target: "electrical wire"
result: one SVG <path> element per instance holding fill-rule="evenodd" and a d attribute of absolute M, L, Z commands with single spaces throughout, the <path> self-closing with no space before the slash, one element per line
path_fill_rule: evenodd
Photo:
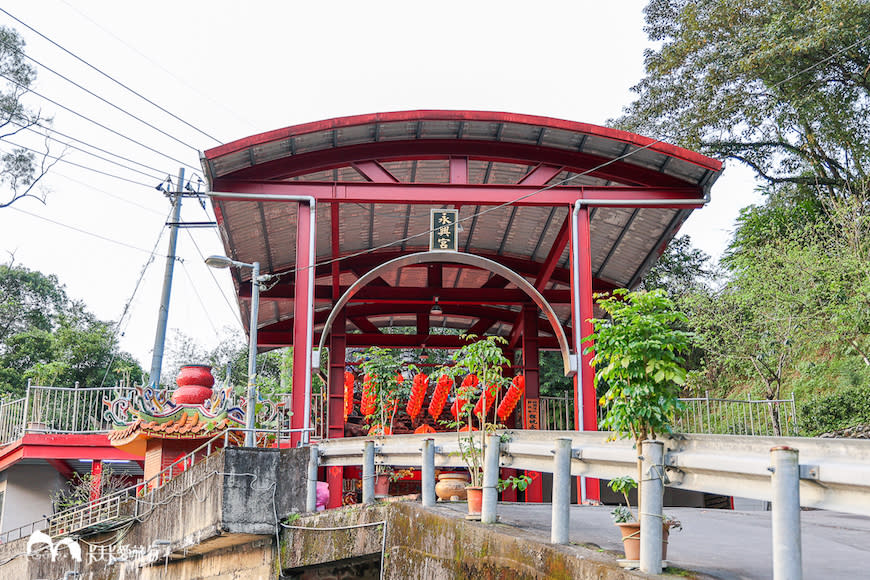
<path fill-rule="evenodd" d="M 127 199 L 104 190 L 87 183 L 81 181 L 59 172 L 56 170 L 52 170 L 52 176 L 57 176 L 95 191 L 117 200 L 123 203 L 128 204 L 146 211 L 155 215 L 163 216 L 163 213 L 146 206 Z"/>
<path fill-rule="evenodd" d="M 89 236 L 117 245 L 141 252 L 150 254 L 149 250 L 145 249 L 91 232 L 30 212 L 14 206 L 9 206 L 5 209 L 10 209 L 24 214 L 77 232 Z"/>
<path fill-rule="evenodd" d="M 190 169 L 197 172 L 197 168 L 178 159 L 162 152 L 109 127 L 50 98 L 18 82 L 6 75 L 0 73 L 0 78 L 4 78 L 9 82 L 46 101 L 111 133 L 143 148 Z"/>
<path fill-rule="evenodd" d="M 18 144 L 7 139 L 2 141 L 16 147 L 29 151 L 38 155 L 74 166 L 83 169 L 109 177 L 124 181 L 133 184 L 151 188 L 151 185 L 120 176 L 67 160 L 60 156 L 53 156 L 46 152 L 42 152 L 23 145 Z"/>
<path fill-rule="evenodd" d="M 239 322 L 240 328 L 244 329 L 244 325 L 237 311 L 233 308 L 231 303 L 219 282 L 216 278 L 212 268 L 206 268 L 209 274 L 219 291 L 227 306 L 231 312 L 235 321 Z M 191 232 L 189 230 L 185 230 L 194 246 L 203 263 L 206 259 L 206 258 L 200 248 Z"/>
<path fill-rule="evenodd" d="M 118 333 L 125 317 L 129 312 L 133 301 L 143 280 L 148 268 L 153 262 L 157 254 L 157 250 L 166 228 L 161 225 L 160 232 L 148 258 L 142 268 L 131 295 L 127 301 L 117 322 L 113 334 L 113 338 L 117 339 Z M 107 377 L 114 362 L 117 353 L 113 349 L 112 356 L 100 385 L 100 387 L 104 386 Z M 172 214 L 172 207 L 166 217 L 167 221 Z"/>
<path fill-rule="evenodd" d="M 253 128 L 254 123 L 248 119 L 243 117 L 236 111 L 231 109 L 224 104 L 218 101 L 209 93 L 204 92 L 198 89 L 195 85 L 189 84 L 185 78 L 177 75 L 130 44 L 124 41 L 124 39 L 114 34 L 110 29 L 106 28 L 94 20 L 75 6 L 64 0 L 60 0 L 83 18 L 123 45 L 185 87 L 214 104 L 233 116 L 237 120 Z M 220 140 L 210 137 L 220 144 Z"/>
<path fill-rule="evenodd" d="M 199 292 L 194 281 L 187 268 L 184 260 L 179 260 L 183 270 L 190 284 L 191 288 L 199 303 L 206 317 L 206 318 L 216 337 L 219 333 Z"/>
<path fill-rule="evenodd" d="M 152 179 L 159 180 L 163 177 L 157 177 L 137 169 L 107 158 L 82 148 L 61 140 L 55 138 L 34 129 L 30 126 L 20 124 L 12 121 L 12 123 L 24 129 L 71 149 L 76 150 L 105 162 L 109 163 Z"/>
<path fill-rule="evenodd" d="M 0 45 L 6 46 L 6 48 L 16 52 L 22 56 L 95 98 L 122 113 L 182 145 L 194 150 L 195 152 L 199 153 L 199 149 L 180 139 L 171 134 L 166 132 L 141 118 L 90 90 L 41 62 L 28 55 L 13 45 L 0 41 Z"/>
<path fill-rule="evenodd" d="M 88 67 L 116 84 L 180 122 L 221 145 L 223 142 L 200 129 L 174 114 L 118 80 L 88 62 L 16 17 L 0 6 L 0 11 L 64 52 Z"/>
<path fill-rule="evenodd" d="M 63 133 L 52 127 L 44 125 L 38 122 L 34 124 L 48 132 L 55 134 L 103 153 L 150 170 L 162 175 L 165 173 L 162 169 L 156 168 L 110 151 L 97 146 L 91 143 Z M 30 130 L 36 133 L 43 134 L 33 129 Z M 50 138 L 55 139 L 47 135 Z"/>

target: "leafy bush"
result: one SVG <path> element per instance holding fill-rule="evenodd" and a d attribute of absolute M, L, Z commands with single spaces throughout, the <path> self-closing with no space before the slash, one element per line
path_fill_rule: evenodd
<path fill-rule="evenodd" d="M 870 423 L 870 383 L 860 386 L 847 388 L 831 394 L 814 396 L 799 406 L 799 423 L 803 434 L 813 436 L 827 432 L 845 428 L 864 423 Z"/>

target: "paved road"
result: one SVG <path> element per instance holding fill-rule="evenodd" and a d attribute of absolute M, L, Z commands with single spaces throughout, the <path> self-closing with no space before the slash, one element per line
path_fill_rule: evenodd
<path fill-rule="evenodd" d="M 718 510 L 690 508 L 666 508 L 666 512 L 675 516 L 683 522 L 683 531 L 672 532 L 668 552 L 668 560 L 673 565 L 700 573 L 708 577 L 725 580 L 772 578 L 771 523 L 770 512 Z M 804 511 L 801 520 L 804 580 L 870 579 L 870 518 L 827 511 Z M 622 552 L 621 537 L 609 518 L 610 507 L 590 506 L 572 506 L 570 539 L 574 543 L 595 545 L 606 551 Z M 549 542 L 551 512 L 549 504 L 539 505 L 500 503 L 498 509 L 500 523 L 523 528 Z M 439 504 L 439 509 L 464 512 L 465 504 Z"/>

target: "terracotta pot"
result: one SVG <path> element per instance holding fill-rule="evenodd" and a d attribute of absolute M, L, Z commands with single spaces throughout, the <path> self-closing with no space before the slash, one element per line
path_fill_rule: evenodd
<path fill-rule="evenodd" d="M 174 391 L 171 398 L 176 404 L 183 404 L 198 405 L 203 403 L 211 397 L 214 378 L 211 372 L 211 367 L 207 365 L 186 365 L 181 368 L 176 379 L 179 388 Z"/>
<path fill-rule="evenodd" d="M 625 522 L 615 524 L 621 530 L 626 560 L 640 560 L 640 522 Z M 666 560 L 667 556 L 667 549 L 669 533 L 669 525 L 663 525 L 662 540 L 662 560 Z"/>
<path fill-rule="evenodd" d="M 390 479 L 388 474 L 381 474 L 376 476 L 375 483 L 375 496 L 388 496 L 389 494 Z"/>
<path fill-rule="evenodd" d="M 468 505 L 468 515 L 480 515 L 482 507 L 482 487 L 467 486 L 466 488 Z"/>
<path fill-rule="evenodd" d="M 442 501 L 458 501 L 466 499 L 466 486 L 469 480 L 468 475 L 464 473 L 443 473 L 438 476 L 438 481 L 435 486 L 435 491 L 438 498 Z"/>

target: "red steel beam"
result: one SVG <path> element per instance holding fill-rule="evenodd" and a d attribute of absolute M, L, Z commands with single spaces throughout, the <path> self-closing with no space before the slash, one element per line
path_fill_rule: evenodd
<path fill-rule="evenodd" d="M 309 276 L 308 268 L 314 266 L 310 261 L 310 216 L 313 209 L 307 202 L 297 202 L 296 247 L 295 263 L 297 268 L 295 274 L 295 287 L 298 292 L 299 299 L 294 300 L 293 310 L 295 323 L 293 333 L 293 367 L 296 371 L 292 378 L 292 404 L 291 429 L 302 429 L 305 424 L 304 412 L 306 400 L 306 380 L 311 380 L 305 370 L 310 368 L 309 351 L 307 345 L 307 325 L 309 317 L 313 315 L 313 304 L 309 304 L 308 296 Z M 301 439 L 301 431 L 291 432 L 291 447 L 296 447 Z"/>
<path fill-rule="evenodd" d="M 399 183 L 399 180 L 380 164 L 376 161 L 371 160 L 367 161 L 357 161 L 350 164 L 355 169 L 365 178 L 370 182 L 383 183 Z"/>
<path fill-rule="evenodd" d="M 329 182 L 234 180 L 221 179 L 214 184 L 214 191 L 230 193 L 311 196 L 320 202 L 445 205 L 457 204 L 539 206 L 568 205 L 583 199 L 613 201 L 614 206 L 625 207 L 624 203 L 633 201 L 660 202 L 646 207 L 675 208 L 702 207 L 704 203 L 701 187 L 555 187 L 544 190 L 537 186 L 518 185 L 398 183 L 333 183 Z M 697 205 L 675 204 L 674 200 L 697 199 Z M 223 197 L 222 202 L 232 201 L 233 197 Z M 248 201 L 239 197 L 238 201 Z"/>
<path fill-rule="evenodd" d="M 552 166 L 540 164 L 522 178 L 518 183 L 520 185 L 528 185 L 543 186 L 565 168 L 563 167 Z"/>

